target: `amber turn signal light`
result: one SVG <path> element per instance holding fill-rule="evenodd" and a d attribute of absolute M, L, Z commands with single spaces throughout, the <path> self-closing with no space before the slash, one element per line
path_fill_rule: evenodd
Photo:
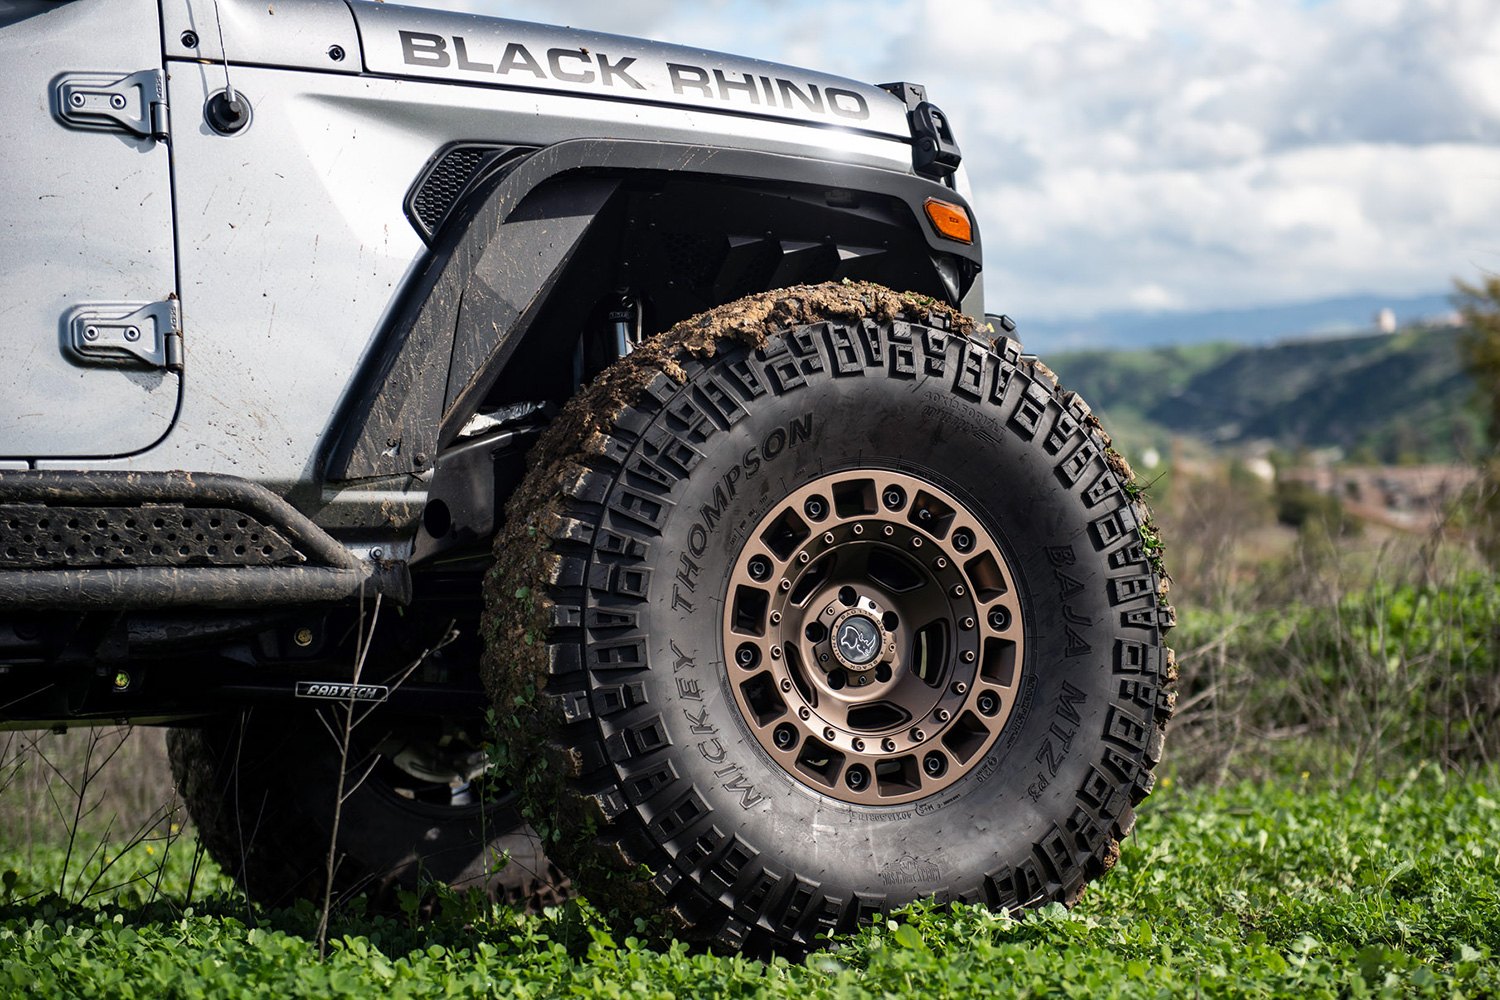
<path fill-rule="evenodd" d="M 971 244 L 973 240 L 971 221 L 967 212 L 962 206 L 933 198 L 928 198 L 924 203 L 924 209 L 935 230 L 942 236 L 956 241 Z"/>

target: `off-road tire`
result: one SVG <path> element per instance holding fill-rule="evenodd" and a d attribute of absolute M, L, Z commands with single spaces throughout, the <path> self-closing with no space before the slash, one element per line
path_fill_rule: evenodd
<path fill-rule="evenodd" d="M 168 732 L 168 754 L 176 785 L 209 855 L 255 902 L 281 907 L 301 898 L 322 902 L 340 757 L 335 741 L 311 712 L 274 716 L 250 712 Z M 478 886 L 496 900 L 532 909 L 560 902 L 567 893 L 567 880 L 549 864 L 534 833 L 520 820 L 512 794 L 468 809 L 401 798 L 377 770 L 354 789 L 366 763 L 352 758 L 348 794 L 340 817 L 334 887 L 335 902 L 363 894 L 374 909 L 392 912 L 399 906 L 398 889 L 423 891 L 436 881 L 462 891 Z"/>
<path fill-rule="evenodd" d="M 966 316 L 873 286 L 820 286 L 767 293 L 686 322 L 625 359 L 568 407 L 537 447 L 534 468 L 512 507 L 489 588 L 487 679 L 499 711 L 515 721 L 510 751 L 528 815 L 548 839 L 550 853 L 592 903 L 631 926 L 636 918 L 724 950 L 797 952 L 915 898 L 974 901 L 1005 910 L 1074 899 L 1113 864 L 1160 757 L 1175 671 L 1163 638 L 1173 621 L 1147 510 L 1137 501 L 1130 473 L 1082 402 L 1010 340 L 977 334 Z M 996 668 L 1011 684 L 960 775 L 927 795 L 922 784 L 892 785 L 897 805 L 850 801 L 848 733 L 828 731 L 845 757 L 815 781 L 775 755 L 744 696 L 750 678 L 724 640 L 745 555 L 764 545 L 766 520 L 798 489 L 869 471 L 875 481 L 926 483 L 989 534 L 1021 621 L 1011 624 L 1020 662 Z M 849 517 L 907 547 L 922 532 L 852 507 Z M 799 742 L 817 740 L 791 709 L 798 696 L 785 678 L 784 715 Z M 528 750 L 527 739 L 550 743 L 551 755 Z M 945 552 L 933 533 L 924 552 Z M 921 748 L 945 746 L 929 731 Z M 769 648 L 758 639 L 757 671 Z"/>

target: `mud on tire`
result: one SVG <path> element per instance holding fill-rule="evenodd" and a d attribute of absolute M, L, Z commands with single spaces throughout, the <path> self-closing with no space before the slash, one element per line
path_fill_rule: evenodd
<path fill-rule="evenodd" d="M 486 671 L 526 809 L 558 862 L 600 909 L 725 949 L 797 951 L 912 899 L 966 900 L 1006 909 L 1076 899 L 1086 882 L 1111 868 L 1160 757 L 1175 671 L 1163 638 L 1173 622 L 1147 513 L 1088 408 L 1011 341 L 976 335 L 966 316 L 871 285 L 794 288 L 751 298 L 685 323 L 622 361 L 572 404 L 536 448 L 540 457 L 513 504 L 488 590 Z M 823 626 L 856 624 L 842 653 Z"/>
<path fill-rule="evenodd" d="M 207 852 L 255 901 L 272 906 L 288 905 L 300 897 L 322 902 L 339 763 L 337 745 L 312 711 L 280 716 L 246 713 L 168 732 L 166 744 L 174 778 Z M 407 782 L 393 783 L 385 774 L 389 761 L 373 761 L 356 751 L 350 758 L 350 789 L 340 819 L 334 887 L 335 902 L 363 893 L 376 909 L 395 910 L 397 889 L 417 889 L 436 880 L 461 890 L 480 885 L 495 899 L 534 909 L 560 901 L 567 892 L 567 880 L 548 863 L 535 834 L 522 824 L 511 795 L 466 808 L 411 799 Z M 368 777 L 355 788 L 353 783 L 373 765 Z"/>

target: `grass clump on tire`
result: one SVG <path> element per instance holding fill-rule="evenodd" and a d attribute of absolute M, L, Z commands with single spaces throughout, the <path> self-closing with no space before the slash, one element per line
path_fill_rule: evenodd
<path fill-rule="evenodd" d="M 781 289 L 726 305 L 677 326 L 611 367 L 567 406 L 536 447 L 531 472 L 510 503 L 487 592 L 485 678 L 496 708 L 503 764 L 550 855 L 594 904 L 629 928 L 647 927 L 730 950 L 795 952 L 916 898 L 974 901 L 1009 909 L 1077 898 L 1086 882 L 1111 868 L 1160 757 L 1175 670 L 1163 638 L 1173 622 L 1153 529 L 1124 465 L 1084 404 L 1011 341 L 978 331 L 971 319 L 922 297 L 848 283 Z"/>

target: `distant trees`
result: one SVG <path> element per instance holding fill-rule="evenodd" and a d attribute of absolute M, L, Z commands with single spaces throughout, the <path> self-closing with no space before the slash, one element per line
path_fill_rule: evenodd
<path fill-rule="evenodd" d="M 1460 342 L 1464 363 L 1473 377 L 1483 400 L 1491 449 L 1500 451 L 1500 275 L 1488 275 L 1479 284 L 1470 284 L 1461 280 L 1456 281 L 1455 302 L 1468 327 Z"/>
<path fill-rule="evenodd" d="M 1500 275 L 1490 274 L 1477 285 L 1457 280 L 1455 302 L 1468 327 L 1459 343 L 1464 363 L 1473 378 L 1483 404 L 1490 448 L 1469 514 L 1473 519 L 1480 548 L 1495 567 L 1500 568 Z"/>

